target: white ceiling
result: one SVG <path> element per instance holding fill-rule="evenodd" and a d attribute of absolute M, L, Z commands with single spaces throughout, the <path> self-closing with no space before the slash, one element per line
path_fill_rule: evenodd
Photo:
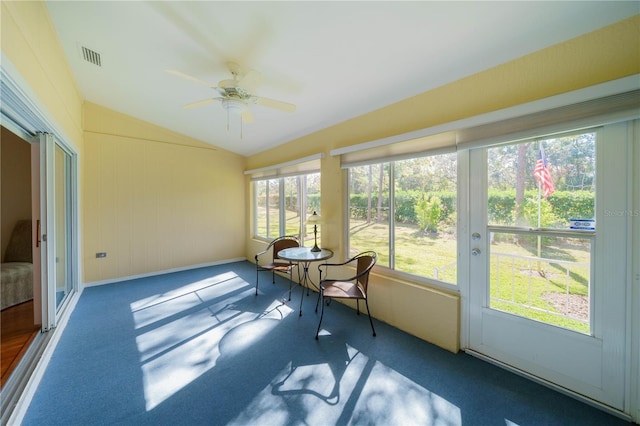
<path fill-rule="evenodd" d="M 640 12 L 638 1 L 460 2 L 413 1 L 409 2 L 323 2 L 117 1 L 48 1 L 48 7 L 82 96 L 86 100 L 243 155 L 251 155 L 379 108 L 621 20 Z M 217 96 L 215 90 L 165 72 L 174 69 L 215 85 L 221 80 L 231 77 L 226 65 L 230 60 L 261 73 L 265 81 L 253 94 L 296 104 L 297 111 L 290 113 L 253 105 L 254 123 L 242 125 L 242 140 L 238 116 L 232 116 L 227 131 L 227 114 L 218 102 L 186 110 L 182 105 Z M 101 54 L 102 67 L 84 61 L 80 52 L 81 45 Z"/>

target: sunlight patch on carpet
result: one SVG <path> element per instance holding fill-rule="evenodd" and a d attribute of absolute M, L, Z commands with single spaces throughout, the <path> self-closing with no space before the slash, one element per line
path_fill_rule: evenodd
<path fill-rule="evenodd" d="M 378 362 L 369 359 L 354 348 L 346 345 L 343 355 L 328 360 L 295 358 L 276 376 L 271 384 L 263 389 L 229 425 L 266 424 L 368 424 L 420 425 L 429 424 L 447 426 L 460 426 L 462 421 L 460 408 L 445 399 L 417 384 L 408 378 Z"/>
<path fill-rule="evenodd" d="M 144 327 L 186 310 L 221 297 L 227 297 L 230 293 L 244 289 L 248 291 L 252 286 L 233 272 L 227 272 L 202 280 L 190 283 L 165 293 L 157 294 L 131 303 L 130 307 L 134 317 L 136 329 Z"/>
<path fill-rule="evenodd" d="M 369 360 L 359 352 L 349 351 L 346 344 L 345 349 L 337 358 L 334 354 L 330 360 L 319 357 L 310 360 L 307 355 L 302 355 L 299 360 L 293 353 L 293 358 L 289 365 L 278 374 L 270 385 L 264 388 L 240 414 L 228 424 L 235 425 L 262 424 L 337 424 L 345 406 L 354 392 Z"/>
<path fill-rule="evenodd" d="M 445 426 L 458 426 L 462 424 L 462 420 L 460 408 L 438 395 L 421 386 L 394 370 L 380 363 L 376 363 L 362 391 L 351 418 L 352 423 L 369 423 L 373 421 L 379 424 L 391 424 L 414 425 L 435 424 Z"/>
<path fill-rule="evenodd" d="M 236 306 L 249 296 L 253 297 L 252 287 L 234 274 L 222 274 L 213 279 L 192 283 L 174 291 L 140 300 L 130 305 L 136 329 L 139 333 L 135 340 L 140 357 L 147 412 L 152 410 L 216 366 L 221 355 L 233 356 L 255 344 L 267 335 L 283 319 L 294 310 L 275 299 L 264 312 L 252 312 L 241 309 Z"/>
<path fill-rule="evenodd" d="M 220 352 L 226 356 L 234 356 L 248 349 L 263 339 L 269 336 L 269 332 L 277 326 L 281 320 L 293 312 L 291 308 L 278 301 L 274 301 L 266 311 L 265 315 L 258 319 L 240 324 L 225 334 L 219 345 Z"/>
<path fill-rule="evenodd" d="M 254 319 L 255 315 L 250 313 L 229 313 L 231 319 L 215 324 L 211 322 L 211 316 L 209 310 L 204 310 L 177 320 L 164 326 L 153 329 L 137 338 L 138 349 L 141 356 L 144 389 L 147 411 L 151 410 L 215 366 L 220 355 L 219 344 L 224 335 L 238 325 Z"/>

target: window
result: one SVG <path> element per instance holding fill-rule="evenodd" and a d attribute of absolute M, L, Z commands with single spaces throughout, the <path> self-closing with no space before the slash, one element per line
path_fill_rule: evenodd
<path fill-rule="evenodd" d="M 304 242 L 309 241 L 313 242 L 313 233 L 306 229 L 306 218 L 315 211 L 320 215 L 320 173 L 311 173 L 292 176 L 255 180 L 253 184 L 254 196 L 254 231 L 255 237 L 271 240 L 283 235 L 296 235 Z"/>
<path fill-rule="evenodd" d="M 350 167 L 348 191 L 349 201 L 349 255 L 365 250 L 375 250 L 379 256 L 378 265 L 409 274 L 433 279 L 453 284 L 457 283 L 456 202 L 457 192 L 457 157 L 455 153 L 449 153 L 389 162 Z"/>
<path fill-rule="evenodd" d="M 585 132 L 490 148 L 487 152 L 488 180 L 488 216 L 490 236 L 490 307 L 499 310 L 584 333 L 590 333 L 592 262 L 592 248 L 595 236 L 596 132 Z"/>

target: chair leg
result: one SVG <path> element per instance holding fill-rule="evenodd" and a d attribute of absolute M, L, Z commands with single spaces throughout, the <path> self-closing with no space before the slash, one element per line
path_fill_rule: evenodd
<path fill-rule="evenodd" d="M 318 304 L 320 300 L 321 289 L 320 291 L 320 289 L 322 285 L 322 270 L 321 268 L 317 268 L 319 269 L 319 275 L 318 286 L 319 288 L 318 293 L 318 297 L 316 303 L 315 312 L 317 313 Z"/>
<path fill-rule="evenodd" d="M 370 313 L 368 305 L 368 301 L 367 299 L 363 299 L 365 300 L 365 304 L 367 309 L 367 312 L 372 330 L 374 338 L 376 335 L 376 334 L 373 323 Z"/>
<path fill-rule="evenodd" d="M 324 309 L 324 303 L 321 303 L 321 315 L 319 321 L 318 327 L 316 332 L 315 339 L 318 340 L 318 336 L 320 329 L 323 317 Z M 320 297 L 322 300 L 324 302 L 323 291 L 321 286 L 320 288 Z"/>
<path fill-rule="evenodd" d="M 257 297 L 258 293 L 258 287 L 259 273 L 259 269 L 257 263 L 256 266 L 256 281 L 255 294 Z"/>
<path fill-rule="evenodd" d="M 301 289 L 300 303 L 299 310 L 299 316 L 302 316 L 302 307 L 304 296 L 304 287 L 300 285 Z"/>

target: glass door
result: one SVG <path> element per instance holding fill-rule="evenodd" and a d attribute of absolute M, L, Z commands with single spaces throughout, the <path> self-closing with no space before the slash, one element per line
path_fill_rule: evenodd
<path fill-rule="evenodd" d="M 470 210 L 477 213 L 470 217 L 470 269 L 469 346 L 471 350 L 559 386 L 621 410 L 624 404 L 626 358 L 624 349 L 627 230 L 628 221 L 614 219 L 611 211 L 625 211 L 627 205 L 628 147 L 626 124 L 619 125 L 474 150 L 470 152 L 470 175 L 477 178 L 470 182 Z"/>
<path fill-rule="evenodd" d="M 55 252 L 56 260 L 55 258 L 56 271 L 55 278 L 56 310 L 58 310 L 65 299 L 73 289 L 72 285 L 71 250 L 72 245 L 71 234 L 71 156 L 56 144 L 54 156 L 55 158 L 55 182 L 54 186 L 55 196 L 55 221 L 56 229 Z"/>
<path fill-rule="evenodd" d="M 74 261 L 77 257 L 76 252 L 77 231 L 73 224 L 75 220 L 73 212 L 75 211 L 75 157 L 51 135 L 43 134 L 40 138 L 42 163 L 41 172 L 41 184 L 44 189 L 42 194 L 41 211 L 42 222 L 41 229 L 44 252 L 42 258 L 43 280 L 42 288 L 43 300 L 43 328 L 47 329 L 55 327 L 58 315 L 64 307 L 69 295 L 74 291 L 77 278 L 75 274 Z"/>

